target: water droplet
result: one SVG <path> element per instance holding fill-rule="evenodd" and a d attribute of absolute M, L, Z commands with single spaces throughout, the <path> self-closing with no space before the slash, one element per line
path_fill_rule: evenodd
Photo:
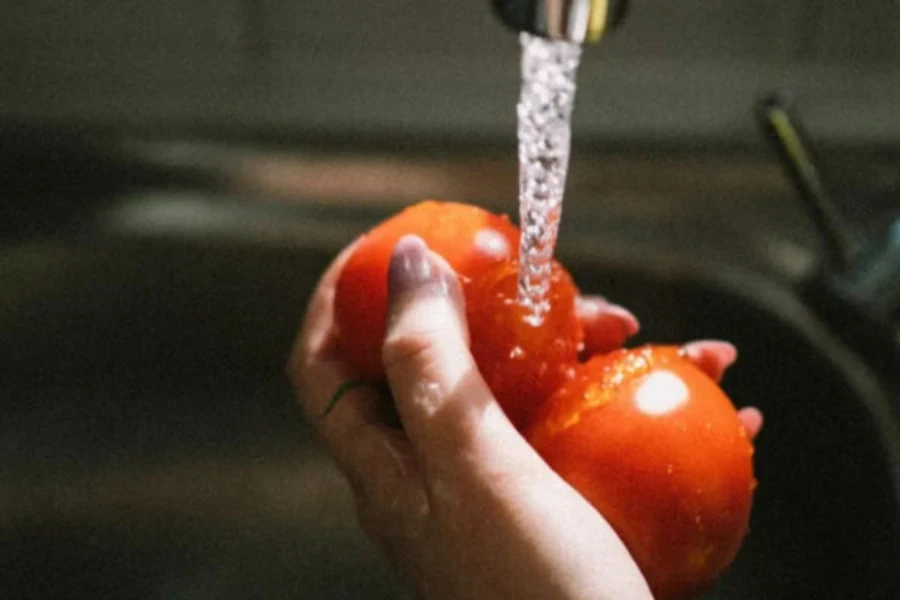
<path fill-rule="evenodd" d="M 492 258 L 503 259 L 510 257 L 512 250 L 506 238 L 498 230 L 491 228 L 483 228 L 476 232 L 474 239 L 474 245 L 479 251 Z"/>
<path fill-rule="evenodd" d="M 427 415 L 433 414 L 440 406 L 443 396 L 440 384 L 433 382 L 420 381 L 416 385 L 414 390 L 413 399 L 417 406 L 421 408 Z"/>

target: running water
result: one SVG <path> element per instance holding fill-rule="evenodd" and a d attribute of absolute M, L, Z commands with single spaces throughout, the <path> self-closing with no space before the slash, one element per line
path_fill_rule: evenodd
<path fill-rule="evenodd" d="M 578 44 L 550 40 L 524 33 L 521 37 L 522 53 L 522 89 L 517 109 L 520 171 L 519 192 L 520 228 L 519 303 L 531 311 L 529 321 L 535 326 L 539 325 L 549 310 L 549 296 L 552 259 L 558 232 L 570 152 L 571 120 L 576 88 L 576 74 L 582 50 Z"/>

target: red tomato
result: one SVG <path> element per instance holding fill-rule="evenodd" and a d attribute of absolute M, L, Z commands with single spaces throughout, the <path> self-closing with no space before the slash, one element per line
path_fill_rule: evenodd
<path fill-rule="evenodd" d="M 465 278 L 474 277 L 496 263 L 516 256 L 519 231 L 505 216 L 498 216 L 475 206 L 448 202 L 425 201 L 410 207 L 374 228 L 362 239 L 344 268 L 337 284 L 335 302 L 335 320 L 339 331 L 338 348 L 340 354 L 362 377 L 376 379 L 384 378 L 381 352 L 386 326 L 387 294 L 387 274 L 391 255 L 396 244 L 405 235 L 412 234 L 420 236 L 432 250 L 441 255 L 459 275 Z"/>
<path fill-rule="evenodd" d="M 732 562 L 747 531 L 755 481 L 752 466 L 753 448 L 730 400 L 712 380 L 682 356 L 676 347 L 645 347 L 633 350 L 621 350 L 591 359 L 539 409 L 526 436 L 551 467 L 591 502 L 615 529 L 639 565 L 658 599 L 686 598 L 710 586 Z"/>
<path fill-rule="evenodd" d="M 499 263 L 466 284 L 465 291 L 472 352 L 483 376 L 509 418 L 519 429 L 527 423 L 533 410 L 570 376 L 577 362 L 579 349 L 583 340 L 582 326 L 575 309 L 577 290 L 570 276 L 560 264 L 554 262 L 551 274 L 550 310 L 539 326 L 532 325 L 526 318 L 530 313 L 518 303 L 518 261 L 507 261 Z"/>

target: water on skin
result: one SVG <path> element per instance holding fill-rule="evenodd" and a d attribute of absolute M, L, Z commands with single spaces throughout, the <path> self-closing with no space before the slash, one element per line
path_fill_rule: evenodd
<path fill-rule="evenodd" d="M 440 407 L 444 396 L 439 383 L 426 381 L 421 381 L 416 384 L 414 391 L 413 399 L 417 406 L 428 416 L 432 416 Z"/>
<path fill-rule="evenodd" d="M 521 237 L 520 247 L 519 302 L 530 311 L 532 325 L 539 325 L 549 309 L 549 293 L 552 259 L 557 237 L 570 152 L 571 120 L 576 88 L 576 75 L 581 53 L 580 45 L 562 41 L 554 41 L 524 33 L 521 37 L 522 55 L 522 89 L 517 109 L 520 171 L 519 201 Z"/>

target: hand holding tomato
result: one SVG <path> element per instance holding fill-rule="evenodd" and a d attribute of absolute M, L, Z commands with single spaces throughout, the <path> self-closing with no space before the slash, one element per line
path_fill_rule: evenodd
<path fill-rule="evenodd" d="M 523 329 L 515 301 L 514 268 L 508 257 L 483 252 L 473 240 L 487 218 L 476 209 L 470 221 L 449 219 L 460 242 L 453 245 L 445 227 L 431 233 L 450 254 L 412 262 L 410 251 L 399 248 L 390 261 L 391 236 L 370 235 L 368 250 L 364 238 L 340 275 L 333 309 L 339 332 L 332 327 L 328 338 L 345 378 L 361 373 L 378 375 L 377 368 L 360 369 L 360 359 L 380 368 L 380 362 L 347 340 L 384 322 L 388 326 L 384 354 L 389 382 L 405 432 L 392 431 L 413 450 L 391 454 L 413 470 L 431 471 L 418 442 L 436 454 L 464 454 L 472 434 L 493 453 L 505 450 L 475 433 L 484 426 L 480 419 L 496 418 L 496 396 L 506 414 L 528 433 L 528 439 L 550 465 L 604 516 L 637 560 L 659 597 L 680 597 L 711 582 L 731 560 L 746 528 L 752 480 L 747 432 L 752 436 L 760 424 L 758 412 L 736 413 L 714 382 L 734 358 L 733 348 L 723 343 L 688 344 L 683 350 L 649 349 L 643 357 L 647 371 L 636 370 L 630 353 L 609 353 L 638 329 L 630 313 L 600 300 L 581 300 L 563 269 L 557 266 L 554 309 L 543 330 Z M 659 390 L 660 375 L 680 381 L 688 398 L 667 411 L 634 411 L 640 395 L 649 407 L 660 401 L 653 393 L 636 394 L 641 389 Z M 379 422 L 378 402 L 363 402 L 356 390 L 357 408 L 371 424 Z M 720 424 L 710 436 L 679 437 L 677 430 L 703 428 L 714 419 Z M 378 307 L 381 287 L 366 293 L 366 281 L 383 284 L 383 314 L 366 312 L 365 304 Z M 474 453 L 488 464 L 488 473 L 516 482 L 518 477 L 504 469 L 491 473 L 491 456 Z M 455 466 L 481 482 L 483 464 Z M 357 329 L 346 317 L 355 310 L 370 322 Z M 419 278 L 412 284 L 394 276 L 405 269 Z M 466 269 L 461 288 L 449 265 Z M 345 464 L 368 462 L 360 452 L 345 460 Z M 579 367 L 578 353 L 599 355 Z M 441 310 L 451 295 L 458 304 L 453 311 Z M 610 531 L 595 531 L 600 543 L 609 542 Z M 350 441 L 338 441 L 332 450 L 340 460 L 340 445 L 351 446 Z M 463 340 L 454 351 L 441 338 Z M 392 338 L 390 331 L 406 327 L 408 335 Z M 412 219 L 421 229 L 428 229 L 426 221 Z M 337 407 L 346 413 L 348 404 L 349 396 Z M 709 490 L 692 498 L 690 489 Z M 393 311 L 387 318 L 388 290 Z M 429 424 L 417 432 L 417 419 Z M 464 314 L 460 300 L 464 293 L 467 306 Z M 700 459 L 710 456 L 724 457 L 711 462 Z M 364 292 L 348 296 L 346 289 Z"/>
<path fill-rule="evenodd" d="M 467 335 L 460 290 L 454 274 L 438 256 L 425 250 L 420 241 L 404 239 L 398 246 L 391 262 L 389 314 L 384 353 L 392 396 L 404 428 L 394 427 L 378 391 L 361 386 L 348 391 L 323 419 L 334 391 L 355 374 L 339 352 L 333 299 L 338 276 L 349 255 L 343 254 L 325 275 L 313 297 L 288 369 L 304 410 L 339 468 L 351 483 L 359 518 L 366 532 L 381 547 L 422 597 L 428 600 L 458 600 L 464 598 L 508 600 L 650 600 L 650 593 L 641 573 L 608 523 L 584 498 L 552 471 L 507 419 L 481 375 L 467 346 Z"/>
<path fill-rule="evenodd" d="M 454 270 L 461 280 L 466 303 L 466 316 L 471 334 L 471 350 L 481 371 L 509 418 L 519 427 L 524 427 L 532 410 L 563 382 L 576 362 L 583 336 L 576 309 L 577 290 L 567 272 L 557 262 L 553 266 L 553 283 L 550 300 L 551 310 L 544 323 L 536 326 L 528 323 L 527 314 L 517 303 L 517 265 L 513 259 L 517 251 L 519 232 L 507 219 L 473 206 L 456 203 L 426 201 L 410 207 L 379 225 L 363 237 L 354 249 L 337 282 L 335 301 L 336 322 L 339 330 L 338 344 L 341 355 L 361 377 L 374 380 L 384 379 L 381 348 L 386 326 L 388 265 L 395 245 L 403 235 L 416 234 Z"/>
<path fill-rule="evenodd" d="M 381 345 L 385 336 L 388 289 L 387 274 L 391 255 L 398 241 L 405 235 L 419 235 L 434 252 L 441 256 L 461 278 L 469 278 L 515 255 L 519 237 L 517 229 L 507 218 L 495 215 L 477 207 L 458 203 L 426 201 L 408 208 L 374 228 L 358 242 L 340 273 L 336 286 L 335 317 L 339 331 L 338 344 L 342 356 L 360 377 L 378 380 L 385 376 L 381 358 Z"/>

